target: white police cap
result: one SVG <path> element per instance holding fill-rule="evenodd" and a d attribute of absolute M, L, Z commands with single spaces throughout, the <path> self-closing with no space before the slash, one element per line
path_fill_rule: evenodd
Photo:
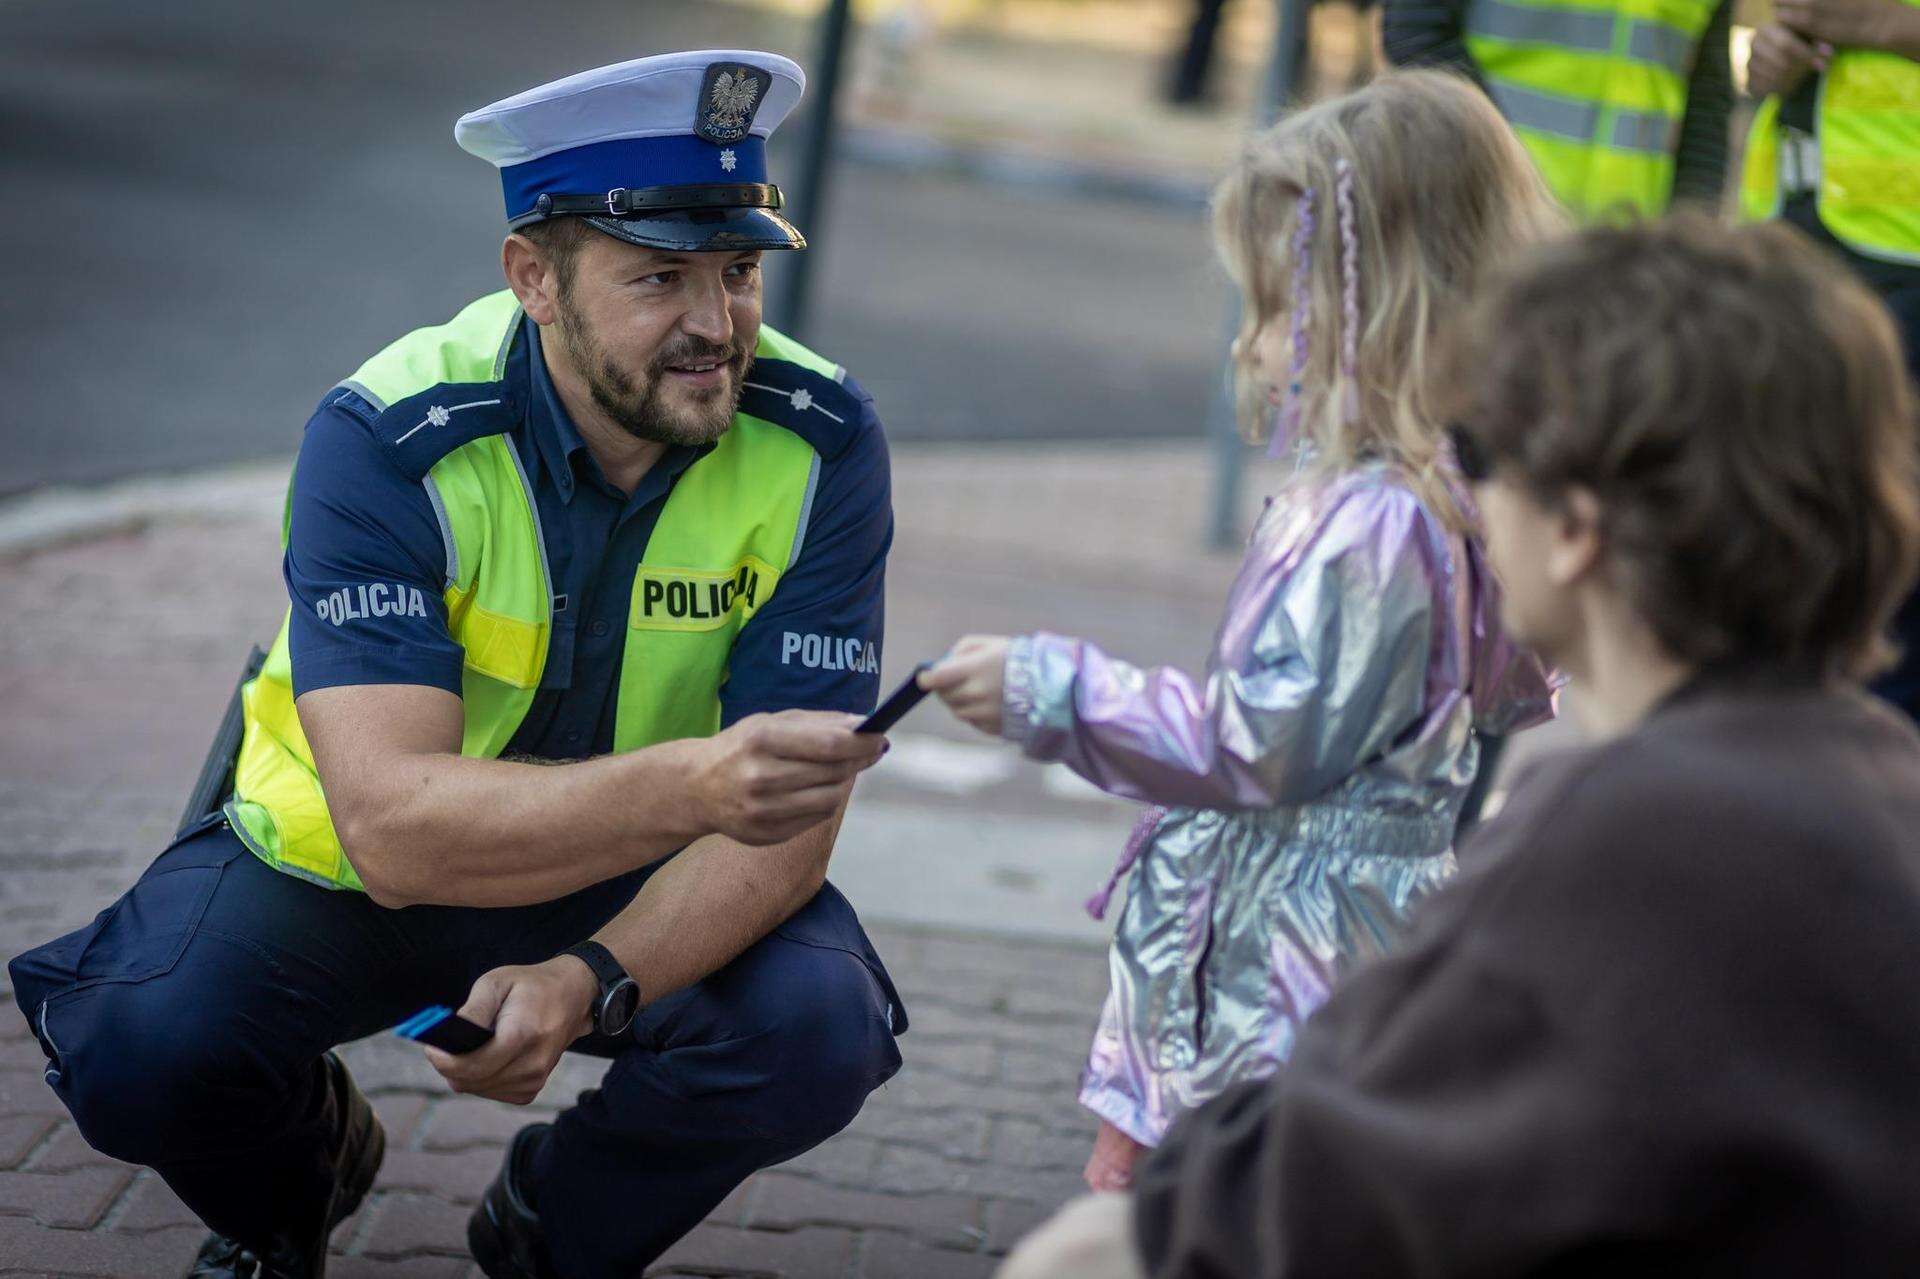
<path fill-rule="evenodd" d="M 773 53 L 708 49 L 648 57 L 587 71 L 518 94 L 462 116 L 455 125 L 455 140 L 467 151 L 495 165 L 500 173 L 510 227 L 565 215 L 581 215 L 598 230 L 635 244 L 683 251 L 803 248 L 806 240 L 779 212 L 783 197 L 767 176 L 765 141 L 793 109 L 804 91 L 804 74 L 796 63 Z"/>

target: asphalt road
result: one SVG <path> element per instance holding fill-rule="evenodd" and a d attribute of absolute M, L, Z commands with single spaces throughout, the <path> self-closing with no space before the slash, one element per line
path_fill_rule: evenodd
<path fill-rule="evenodd" d="M 497 287 L 501 208 L 492 172 L 452 144 L 451 123 L 460 112 L 562 74 L 615 59 L 698 45 L 762 46 L 808 61 L 812 32 L 788 20 L 718 3 L 331 0 L 325 5 L 263 5 L 251 0 L 156 6 L 123 0 L 7 0 L 0 4 L 0 219 L 7 287 L 0 289 L 0 495 L 52 482 L 86 482 L 289 453 L 319 395 L 387 341 Z M 819 273 L 810 342 L 847 365 L 875 395 L 893 437 L 909 439 L 1149 438 L 1198 432 L 1219 341 L 1222 290 L 1198 213 L 1052 195 L 847 163 L 837 172 L 825 225 L 810 228 Z M 776 172 L 792 176 L 792 140 Z"/>

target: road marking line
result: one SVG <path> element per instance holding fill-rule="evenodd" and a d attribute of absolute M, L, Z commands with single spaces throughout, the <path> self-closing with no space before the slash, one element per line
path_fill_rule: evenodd
<path fill-rule="evenodd" d="M 1010 779 L 1018 769 L 1019 759 L 1009 747 L 958 742 L 926 735 L 904 734 L 891 736 L 893 751 L 874 769 L 878 775 L 900 783 L 953 795 L 971 795 Z"/>

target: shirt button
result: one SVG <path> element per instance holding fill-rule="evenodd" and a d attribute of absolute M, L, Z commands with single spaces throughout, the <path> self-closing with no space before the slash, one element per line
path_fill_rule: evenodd
<path fill-rule="evenodd" d="M 589 631 L 592 636 L 597 638 L 606 636 L 610 628 L 608 623 L 604 620 L 595 620 L 590 624 Z"/>

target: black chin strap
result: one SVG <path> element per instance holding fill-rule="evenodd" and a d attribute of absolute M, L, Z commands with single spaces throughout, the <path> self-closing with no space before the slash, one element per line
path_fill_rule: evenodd
<path fill-rule="evenodd" d="M 601 194 L 542 194 L 530 212 L 512 220 L 510 225 L 517 226 L 562 215 L 643 216 L 667 212 L 709 209 L 761 208 L 777 210 L 784 204 L 781 190 L 774 184 L 717 184 L 696 186 L 665 186 L 642 188 L 615 188 Z"/>

